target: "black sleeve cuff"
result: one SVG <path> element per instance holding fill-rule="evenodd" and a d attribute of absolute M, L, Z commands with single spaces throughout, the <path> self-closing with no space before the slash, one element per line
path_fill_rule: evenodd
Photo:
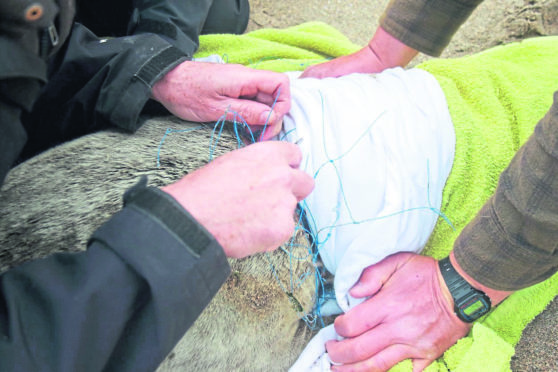
<path fill-rule="evenodd" d="M 161 311 L 165 313 L 180 311 L 177 322 L 189 326 L 207 305 L 229 276 L 230 268 L 227 258 L 221 246 L 202 226 L 169 195 L 153 187 L 147 187 L 147 177 L 142 177 L 141 181 L 124 194 L 125 207 L 97 230 L 92 236 L 89 243 L 89 249 L 101 245 L 113 251 L 145 281 L 150 289 L 150 294 L 156 306 L 162 306 Z M 170 328 L 162 333 L 173 332 Z"/>
<path fill-rule="evenodd" d="M 142 358 L 160 363 L 160 355 L 166 355 L 184 334 L 219 290 L 230 274 L 230 267 L 222 249 L 214 238 L 210 235 L 169 196 L 168 198 L 156 189 L 145 187 L 145 179 L 125 194 L 126 206 L 95 231 L 88 244 L 88 253 L 92 255 L 106 249 L 110 250 L 123 262 L 138 283 L 142 283 L 139 289 L 128 289 L 137 291 L 133 318 L 128 325 L 123 346 L 119 348 L 120 355 L 132 355 L 141 354 Z M 136 341 L 140 339 L 156 340 L 154 347 L 145 348 L 143 344 Z M 110 370 L 133 370 L 127 369 L 106 367 Z M 115 286 L 122 286 L 126 293 L 127 287 L 115 282 Z"/>
<path fill-rule="evenodd" d="M 135 77 L 150 87 L 169 71 L 178 65 L 178 64 L 187 60 L 191 60 L 191 57 L 187 56 L 179 49 L 173 46 L 169 46 L 168 48 L 164 49 L 150 59 L 136 72 Z"/>
<path fill-rule="evenodd" d="M 182 241 L 189 250 L 191 254 L 198 258 L 209 244 L 215 244 L 222 249 L 210 233 L 201 225 L 173 198 L 168 194 L 155 187 L 147 187 L 147 177 L 143 176 L 138 183 L 124 193 L 124 206 L 134 208 L 149 214 L 152 218 L 157 220 L 162 224 L 167 227 L 169 231 Z"/>

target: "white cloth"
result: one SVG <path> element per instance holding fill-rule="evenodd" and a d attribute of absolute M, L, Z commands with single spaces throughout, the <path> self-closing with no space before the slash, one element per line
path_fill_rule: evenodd
<path fill-rule="evenodd" d="M 334 276 L 334 289 L 339 308 L 346 311 L 364 300 L 350 297 L 348 291 L 358 280 L 363 269 L 396 252 L 404 251 L 419 252 L 425 245 L 437 221 L 444 186 L 452 166 L 455 143 L 455 135 L 444 95 L 434 77 L 422 70 L 396 68 L 374 75 L 354 74 L 335 79 L 296 79 L 291 75 L 292 108 L 284 120 L 283 139 L 299 144 L 304 157 L 301 167 L 316 179 L 315 189 L 305 201 L 309 222 L 325 266 Z M 325 354 L 324 342 L 338 337 L 332 326 L 324 329 L 312 339 L 290 371 L 329 371 L 329 360 Z"/>

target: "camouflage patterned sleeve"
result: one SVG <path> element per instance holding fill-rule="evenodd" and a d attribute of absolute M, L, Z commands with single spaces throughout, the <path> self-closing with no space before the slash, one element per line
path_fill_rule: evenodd
<path fill-rule="evenodd" d="M 429 55 L 438 56 L 449 43 L 455 32 L 466 20 L 482 0 L 392 0 L 382 16 L 380 22 L 381 27 L 390 34 L 407 45 L 421 52 Z"/>
<path fill-rule="evenodd" d="M 485 205 L 474 219 L 463 231 L 454 245 L 455 256 L 460 266 L 471 276 L 481 283 L 493 289 L 511 291 L 527 287 L 542 281 L 554 274 L 558 269 L 558 91 L 554 95 L 554 103 L 547 115 L 538 123 L 534 133 L 517 153 L 508 167 L 501 175 L 495 194 Z"/>

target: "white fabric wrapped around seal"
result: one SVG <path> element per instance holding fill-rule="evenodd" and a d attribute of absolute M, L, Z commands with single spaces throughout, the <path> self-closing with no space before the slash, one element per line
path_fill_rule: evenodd
<path fill-rule="evenodd" d="M 375 75 L 355 74 L 333 79 L 296 79 L 291 74 L 292 106 L 290 113 L 285 117 L 282 138 L 299 144 L 304 156 L 302 167 L 317 180 L 315 189 L 305 202 L 308 219 L 324 265 L 334 276 L 334 289 L 339 311 L 346 311 L 364 300 L 352 298 L 347 292 L 358 280 L 364 268 L 380 261 L 388 255 L 401 251 L 420 252 L 426 243 L 438 219 L 444 185 L 450 172 L 454 156 L 455 136 L 445 97 L 434 77 L 422 70 L 396 68 Z M 291 371 L 318 370 L 323 370 L 324 361 L 320 359 L 325 352 L 324 341 L 337 337 L 331 325 L 322 331 L 312 340 L 293 367 Z"/>

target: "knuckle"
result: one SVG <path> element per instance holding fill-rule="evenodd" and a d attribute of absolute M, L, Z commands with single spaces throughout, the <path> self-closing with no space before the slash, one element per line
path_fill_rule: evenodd
<path fill-rule="evenodd" d="M 282 242 L 287 240 L 293 236 L 295 229 L 295 224 L 294 219 L 292 213 L 279 213 L 278 219 L 274 224 L 273 222 L 273 227 L 269 226 L 269 236 L 273 236 L 275 241 L 280 241 Z"/>

